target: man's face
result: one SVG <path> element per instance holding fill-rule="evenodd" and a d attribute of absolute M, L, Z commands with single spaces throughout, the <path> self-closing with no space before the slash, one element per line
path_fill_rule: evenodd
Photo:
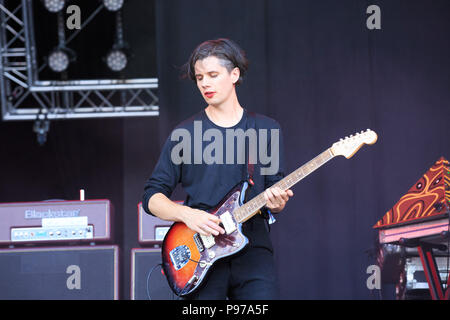
<path fill-rule="evenodd" d="M 236 82 L 239 78 L 240 73 L 239 68 L 235 68 L 229 72 L 226 67 L 223 66 L 218 58 L 213 55 L 202 60 L 198 60 L 194 65 L 197 85 L 206 102 L 210 105 L 219 105 L 228 100 L 235 93 L 234 88 Z"/>

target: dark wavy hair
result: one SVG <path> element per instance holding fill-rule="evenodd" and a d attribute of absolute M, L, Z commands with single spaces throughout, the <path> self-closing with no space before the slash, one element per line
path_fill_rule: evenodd
<path fill-rule="evenodd" d="M 194 65 L 198 60 L 202 60 L 210 56 L 214 56 L 218 58 L 223 66 L 230 72 L 236 67 L 238 67 L 240 71 L 240 76 L 236 84 L 237 85 L 241 84 L 248 69 L 248 61 L 245 53 L 236 43 L 229 39 L 224 38 L 220 38 L 215 40 L 208 40 L 198 45 L 192 53 L 188 61 L 183 68 L 183 77 L 187 77 L 196 82 L 195 71 Z"/>

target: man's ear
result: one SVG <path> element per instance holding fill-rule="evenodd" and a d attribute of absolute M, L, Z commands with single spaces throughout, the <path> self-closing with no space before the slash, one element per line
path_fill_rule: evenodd
<path fill-rule="evenodd" d="M 231 71 L 231 75 L 233 84 L 236 84 L 240 77 L 240 69 L 237 67 L 236 67 Z"/>

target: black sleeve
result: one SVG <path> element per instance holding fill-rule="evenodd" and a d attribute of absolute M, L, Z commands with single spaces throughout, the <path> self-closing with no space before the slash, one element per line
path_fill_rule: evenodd
<path fill-rule="evenodd" d="M 148 210 L 148 200 L 156 193 L 161 193 L 170 198 L 173 191 L 180 180 L 181 172 L 181 165 L 174 164 L 174 163 L 171 159 L 171 152 L 173 144 L 169 136 L 164 145 L 160 157 L 150 177 L 146 182 L 144 186 L 144 193 L 142 198 L 144 210 L 148 213 L 153 215 L 154 214 Z"/>

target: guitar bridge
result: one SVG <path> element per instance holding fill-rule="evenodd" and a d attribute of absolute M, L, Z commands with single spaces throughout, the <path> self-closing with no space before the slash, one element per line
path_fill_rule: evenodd
<path fill-rule="evenodd" d="M 191 257 L 191 253 L 189 249 L 186 245 L 182 245 L 175 248 L 171 250 L 169 254 L 173 265 L 176 271 L 184 267 L 190 259 Z"/>

